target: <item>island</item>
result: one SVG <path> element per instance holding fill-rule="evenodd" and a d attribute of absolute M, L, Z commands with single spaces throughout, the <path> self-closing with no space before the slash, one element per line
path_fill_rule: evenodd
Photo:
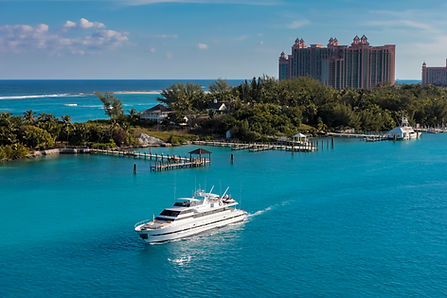
<path fill-rule="evenodd" d="M 104 105 L 104 110 L 110 119 L 73 123 L 69 115 L 58 118 L 51 114 L 43 113 L 36 115 L 31 111 L 26 111 L 22 117 L 5 112 L 0 114 L 0 160 L 10 160 L 24 157 L 35 151 L 52 148 L 83 147 L 104 149 L 137 147 L 155 145 L 181 145 L 192 141 L 228 138 L 247 142 L 262 141 L 267 142 L 280 137 L 290 137 L 300 132 L 313 135 L 337 131 L 348 131 L 365 132 L 390 130 L 397 125 L 402 117 L 406 117 L 412 125 L 436 126 L 443 124 L 447 114 L 447 93 L 445 88 L 431 85 L 409 84 L 385 85 L 370 89 L 348 89 L 336 90 L 308 77 L 303 77 L 279 81 L 265 75 L 242 83 L 237 86 L 232 86 L 224 80 L 219 79 L 212 83 L 206 92 L 199 84 L 178 82 L 161 91 L 159 99 L 160 105 L 148 110 L 142 111 L 131 110 L 126 115 L 117 93 L 95 93 Z"/>

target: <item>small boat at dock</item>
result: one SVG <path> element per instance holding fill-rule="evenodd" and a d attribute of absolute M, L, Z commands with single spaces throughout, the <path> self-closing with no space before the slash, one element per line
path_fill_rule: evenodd
<path fill-rule="evenodd" d="M 414 130 L 409 124 L 408 118 L 403 117 L 400 126 L 397 127 L 393 129 L 388 132 L 387 136 L 389 140 L 407 140 L 416 139 L 420 137 L 422 133 L 414 131 Z"/>

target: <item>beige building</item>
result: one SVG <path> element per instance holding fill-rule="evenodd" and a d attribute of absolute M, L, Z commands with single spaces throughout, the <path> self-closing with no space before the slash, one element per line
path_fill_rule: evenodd
<path fill-rule="evenodd" d="M 425 62 L 423 63 L 422 68 L 422 85 L 426 85 L 430 84 L 438 86 L 447 86 L 447 58 L 446 61 L 446 66 L 444 67 L 427 67 Z"/>

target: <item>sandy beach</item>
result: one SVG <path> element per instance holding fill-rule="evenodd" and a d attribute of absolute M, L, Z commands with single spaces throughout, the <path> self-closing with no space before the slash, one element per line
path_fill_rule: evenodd
<path fill-rule="evenodd" d="M 116 94 L 160 94 L 160 91 L 115 91 L 117 92 L 113 92 Z"/>

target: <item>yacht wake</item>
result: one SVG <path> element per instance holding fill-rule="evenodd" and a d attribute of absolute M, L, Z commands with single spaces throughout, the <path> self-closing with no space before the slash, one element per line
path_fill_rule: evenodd
<path fill-rule="evenodd" d="M 284 206 L 290 203 L 290 201 L 283 201 L 283 202 L 269 206 L 263 209 L 262 209 L 250 214 L 248 214 L 248 217 L 254 217 L 262 214 L 272 210 L 273 209 L 279 207 Z"/>
<path fill-rule="evenodd" d="M 182 266 L 186 263 L 187 263 L 191 261 L 191 256 L 185 256 L 180 258 L 174 259 L 172 259 L 168 258 L 168 262 L 169 261 L 180 266 Z"/>

